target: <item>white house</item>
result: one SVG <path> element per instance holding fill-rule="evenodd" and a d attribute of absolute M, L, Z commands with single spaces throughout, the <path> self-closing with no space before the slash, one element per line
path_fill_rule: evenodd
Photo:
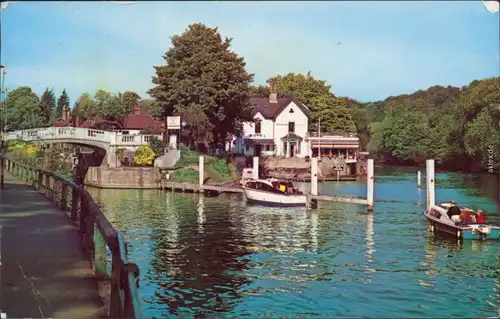
<path fill-rule="evenodd" d="M 293 98 L 278 98 L 276 93 L 272 93 L 268 98 L 251 98 L 250 103 L 254 108 L 254 122 L 248 122 L 243 124 L 243 131 L 240 137 L 233 138 L 232 145 L 227 145 L 227 150 L 232 152 L 251 156 L 272 155 L 291 157 L 304 157 L 310 154 L 309 143 L 305 140 L 308 133 L 309 115 L 309 111 L 308 107 Z"/>

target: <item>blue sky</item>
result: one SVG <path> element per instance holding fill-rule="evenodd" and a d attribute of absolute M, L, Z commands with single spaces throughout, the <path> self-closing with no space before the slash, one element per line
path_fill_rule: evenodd
<path fill-rule="evenodd" d="M 409 93 L 435 85 L 465 85 L 476 79 L 498 76 L 500 71 L 499 14 L 489 13 L 481 1 L 408 2 L 404 1 L 364 2 L 143 2 L 127 5 L 93 2 L 14 2 L 2 13 L 2 63 L 8 67 L 6 83 L 9 90 L 21 85 L 31 86 L 39 95 L 46 87 L 53 88 L 58 95 L 65 87 L 73 101 L 84 91 L 93 92 L 99 88 L 116 91 L 132 90 L 147 98 L 145 91 L 152 87 L 153 65 L 163 64 L 163 55 L 170 45 L 170 36 L 182 33 L 190 23 L 201 22 L 213 27 L 218 25 L 221 35 L 234 38 L 232 48 L 246 59 L 248 72 L 255 73 L 255 82 L 261 84 L 269 77 L 290 72 L 311 72 L 314 77 L 328 81 L 337 96 L 348 96 L 363 101 L 383 99 L 391 95 Z"/>

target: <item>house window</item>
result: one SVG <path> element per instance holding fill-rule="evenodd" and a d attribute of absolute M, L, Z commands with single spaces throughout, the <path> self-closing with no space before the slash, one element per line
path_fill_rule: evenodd
<path fill-rule="evenodd" d="M 270 145 L 266 145 L 266 151 L 270 151 Z"/>
<path fill-rule="evenodd" d="M 288 125 L 288 132 L 290 133 L 294 133 L 295 131 L 295 123 L 293 122 L 289 122 Z"/>
<path fill-rule="evenodd" d="M 294 109 L 292 108 L 290 108 L 289 113 L 294 113 Z"/>
<path fill-rule="evenodd" d="M 261 132 L 261 121 L 256 121 L 255 124 L 255 132 L 256 134 L 260 134 Z"/>
<path fill-rule="evenodd" d="M 248 151 L 249 151 L 249 144 L 245 144 L 245 150 Z"/>

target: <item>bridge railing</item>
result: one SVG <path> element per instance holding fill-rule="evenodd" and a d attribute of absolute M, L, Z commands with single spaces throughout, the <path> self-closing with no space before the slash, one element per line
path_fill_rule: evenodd
<path fill-rule="evenodd" d="M 6 136 L 7 140 L 15 139 L 19 139 L 27 141 L 44 140 L 67 139 L 92 140 L 106 143 L 110 143 L 112 140 L 112 135 L 117 133 L 100 130 L 83 128 L 67 127 L 49 127 L 47 128 L 38 128 L 9 132 Z"/>
<path fill-rule="evenodd" d="M 109 281 L 111 285 L 108 304 L 110 318 L 142 318 L 141 305 L 138 293 L 139 281 L 139 269 L 135 263 L 130 263 L 127 258 L 127 246 L 121 233 L 116 230 L 102 213 L 99 207 L 88 192 L 70 180 L 57 174 L 35 168 L 4 158 L 4 168 L 13 175 L 20 178 L 36 189 L 55 204 L 62 210 L 67 213 L 69 218 L 76 224 L 82 237 L 84 247 L 87 254 L 92 263 L 96 279 Z M 111 253 L 111 265 L 109 265 L 106 256 L 106 245 Z"/>
<path fill-rule="evenodd" d="M 132 135 L 94 129 L 69 127 L 49 127 L 47 128 L 40 128 L 14 131 L 6 134 L 5 139 L 8 140 L 45 141 L 65 139 L 87 140 L 107 143 L 111 145 L 126 146 L 135 146 L 148 144 L 151 138 L 154 136 L 162 140 L 162 136 L 153 135 L 148 134 Z"/>

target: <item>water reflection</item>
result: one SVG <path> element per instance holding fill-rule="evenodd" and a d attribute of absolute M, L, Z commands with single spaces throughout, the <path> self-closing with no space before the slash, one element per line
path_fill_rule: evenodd
<path fill-rule="evenodd" d="M 237 220 L 236 224 L 240 225 L 243 237 L 252 245 L 248 248 L 253 252 L 278 252 L 282 253 L 305 252 L 316 252 L 318 248 L 318 237 L 317 233 L 318 223 L 318 218 L 317 213 L 310 213 L 304 208 L 291 209 L 289 208 L 272 208 L 260 206 L 248 206 L 245 213 L 241 215 L 241 211 L 235 211 L 231 218 Z"/>
<path fill-rule="evenodd" d="M 154 245 L 154 258 L 151 262 L 155 273 L 164 275 L 158 276 L 156 284 L 160 287 L 155 292 L 155 303 L 169 305 L 161 317 L 171 315 L 201 315 L 216 312 L 229 312 L 240 297 L 238 290 L 242 286 L 250 281 L 242 272 L 246 267 L 242 257 L 248 254 L 246 249 L 247 245 L 243 237 L 231 222 L 228 215 L 220 214 L 205 215 L 205 209 L 210 207 L 203 197 L 199 197 L 194 205 L 177 206 L 176 210 L 182 212 L 179 216 L 179 225 L 183 231 L 179 234 L 178 245 L 172 242 L 170 233 L 163 229 L 157 229 Z M 224 208 L 220 201 L 216 206 L 222 211 L 227 211 L 228 207 Z M 195 212 L 189 210 L 189 207 L 198 207 Z"/>
<path fill-rule="evenodd" d="M 370 266 L 374 262 L 373 255 L 374 251 L 375 253 L 373 236 L 374 234 L 374 217 L 373 213 L 367 213 L 366 216 L 366 258 L 365 272 L 367 275 L 367 282 L 371 282 L 372 278 L 370 274 L 376 270 Z"/>
<path fill-rule="evenodd" d="M 420 285 L 424 287 L 431 287 L 435 286 L 435 277 L 437 273 L 436 268 L 436 261 L 437 255 L 436 246 L 432 243 L 433 239 L 431 238 L 426 241 L 425 248 L 425 254 L 424 261 L 420 263 L 423 268 L 424 266 L 424 273 L 428 276 L 427 280 L 423 279 L 419 280 Z"/>
<path fill-rule="evenodd" d="M 317 210 L 269 208 L 245 205 L 241 198 L 222 195 L 218 198 L 200 197 L 196 195 L 154 191 L 99 190 L 94 192 L 106 215 L 116 227 L 125 231 L 130 247 L 130 258 L 139 265 L 141 272 L 140 294 L 144 300 L 145 318 L 213 316 L 218 318 L 293 317 L 390 317 L 397 313 L 397 317 L 491 317 L 499 308 L 499 281 L 500 247 L 497 242 L 458 241 L 439 237 L 426 232 L 422 209 L 425 188 L 420 194 L 415 189 L 415 170 L 408 174 L 398 173 L 377 179 L 377 202 L 374 214 L 367 214 L 363 206 L 324 202 Z M 437 188 L 439 198 L 452 198 L 464 204 L 476 199 L 484 208 L 493 203 L 487 196 L 467 197 L 463 188 Z M 367 190 L 364 184 L 350 183 L 325 183 L 322 188 L 333 193 L 363 196 Z"/>

